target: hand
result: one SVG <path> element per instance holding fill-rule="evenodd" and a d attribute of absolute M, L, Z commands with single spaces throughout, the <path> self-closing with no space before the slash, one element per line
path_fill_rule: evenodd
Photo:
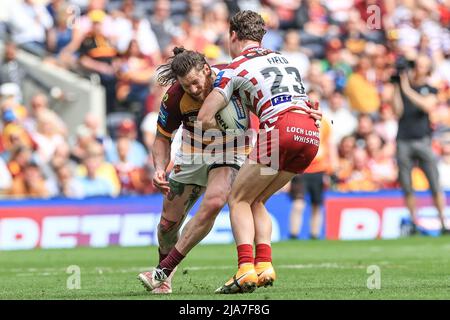
<path fill-rule="evenodd" d="M 163 193 L 163 195 L 167 196 L 167 195 L 170 191 L 169 183 L 166 178 L 166 174 L 165 170 L 156 170 L 154 175 L 153 178 L 153 185 Z"/>
<path fill-rule="evenodd" d="M 317 101 L 314 102 L 308 101 L 307 100 L 306 104 L 309 108 L 309 109 L 305 111 L 315 120 L 315 125 L 316 123 L 317 128 L 320 128 L 320 123 L 322 119 L 323 114 L 321 110 L 319 108 L 319 102 Z"/>

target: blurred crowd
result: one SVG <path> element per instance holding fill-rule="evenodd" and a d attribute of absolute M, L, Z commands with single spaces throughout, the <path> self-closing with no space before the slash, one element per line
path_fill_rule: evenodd
<path fill-rule="evenodd" d="M 181 46 L 204 53 L 210 64 L 228 62 L 228 18 L 237 11 L 249 9 L 259 12 L 266 22 L 267 30 L 263 46 L 283 53 L 298 64 L 308 93 L 320 102 L 326 120 L 331 123 L 330 154 L 334 154 L 327 169 L 329 189 L 340 191 L 373 191 L 398 187 L 395 154 L 398 123 L 392 105 L 394 88 L 391 80 L 399 55 L 413 61 L 420 55 L 427 57 L 432 66 L 429 78 L 430 85 L 438 90 L 438 105 L 429 116 L 434 130 L 433 148 L 439 158 L 438 165 L 443 189 L 450 189 L 450 0 L 186 0 L 117 0 L 22 0 L 15 3 L 11 12 L 0 24 L 0 39 L 4 40 L 5 48 L 0 67 L 0 89 L 2 120 L 0 154 L 0 189 L 3 194 L 22 197 L 50 197 L 55 196 L 82 197 L 96 195 L 145 194 L 156 192 L 151 184 L 152 170 L 151 152 L 160 100 L 166 90 L 155 83 L 155 68 L 169 57 L 174 46 Z M 99 120 L 95 114 L 86 114 L 84 123 L 77 128 L 75 137 L 69 136 L 65 124 L 49 105 L 48 91 L 35 95 L 28 105 L 23 105 L 21 87 L 26 74 L 15 59 L 18 47 L 41 57 L 43 62 L 56 65 L 87 76 L 97 74 L 106 91 L 107 115 L 126 110 L 136 117 L 121 121 L 114 132 L 102 136 L 98 127 Z M 413 185 L 416 190 L 426 190 L 428 186 L 423 172 L 416 167 L 413 171 Z"/>

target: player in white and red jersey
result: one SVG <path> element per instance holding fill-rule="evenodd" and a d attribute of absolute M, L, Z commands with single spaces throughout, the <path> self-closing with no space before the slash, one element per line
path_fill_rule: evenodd
<path fill-rule="evenodd" d="M 319 133 L 315 121 L 321 120 L 321 112 L 312 109 L 302 83 L 299 70 L 287 59 L 280 54 L 260 47 L 261 41 L 265 33 L 264 22 L 260 15 L 251 11 L 242 11 L 232 17 L 230 23 L 230 51 L 233 61 L 218 74 L 214 84 L 215 88 L 204 101 L 197 118 L 206 129 L 215 126 L 215 114 L 227 105 L 233 94 L 239 97 L 242 103 L 260 118 L 260 129 L 256 146 L 239 172 L 233 185 L 229 201 L 231 223 L 238 251 L 238 271 L 231 279 L 215 292 L 220 293 L 252 292 L 256 287 L 271 285 L 276 277 L 272 264 L 270 240 L 271 240 L 271 220 L 264 204 L 269 197 L 287 183 L 295 174 L 302 173 L 316 156 L 319 144 Z M 253 258 L 253 242 L 256 246 L 256 256 Z M 267 174 L 267 167 L 274 169 L 272 174 Z"/>

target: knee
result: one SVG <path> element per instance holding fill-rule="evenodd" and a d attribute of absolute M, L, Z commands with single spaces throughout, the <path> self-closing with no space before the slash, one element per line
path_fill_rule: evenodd
<path fill-rule="evenodd" d="M 255 200 L 251 205 L 251 208 L 254 213 L 259 207 L 264 206 L 264 202 L 263 199 L 259 199 Z"/>
<path fill-rule="evenodd" d="M 216 195 L 205 196 L 204 200 L 203 201 L 203 206 L 206 210 L 203 211 L 205 212 L 203 215 L 205 219 L 214 219 L 227 202 L 227 198 L 223 195 L 218 194 Z"/>

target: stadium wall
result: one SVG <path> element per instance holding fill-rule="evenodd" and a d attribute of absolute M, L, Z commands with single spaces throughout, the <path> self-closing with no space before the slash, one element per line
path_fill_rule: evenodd
<path fill-rule="evenodd" d="M 129 246 L 144 246 L 157 244 L 157 228 L 162 202 L 162 195 L 111 198 L 93 198 L 81 200 L 58 199 L 46 200 L 1 200 L 0 205 L 0 250 L 14 250 L 40 248 L 70 248 L 81 246 L 103 247 L 112 245 Z M 332 240 L 381 239 L 397 238 L 402 236 L 402 228 L 409 219 L 400 192 L 390 192 L 340 194 L 327 192 L 325 205 L 326 213 L 324 228 L 322 236 Z M 272 241 L 286 240 L 288 236 L 290 201 L 287 194 L 281 193 L 272 197 L 267 203 L 267 207 L 272 217 L 273 225 Z M 429 194 L 418 192 L 419 216 L 419 224 L 424 233 L 433 236 L 438 234 L 439 224 L 437 213 L 431 205 Z M 233 243 L 227 206 L 219 215 L 212 230 L 202 243 Z M 305 240 L 308 236 L 310 210 L 307 206 L 304 223 L 299 238 Z M 447 192 L 447 205 L 446 209 L 447 223 L 450 223 L 450 192 Z M 198 201 L 192 212 L 199 207 Z"/>

